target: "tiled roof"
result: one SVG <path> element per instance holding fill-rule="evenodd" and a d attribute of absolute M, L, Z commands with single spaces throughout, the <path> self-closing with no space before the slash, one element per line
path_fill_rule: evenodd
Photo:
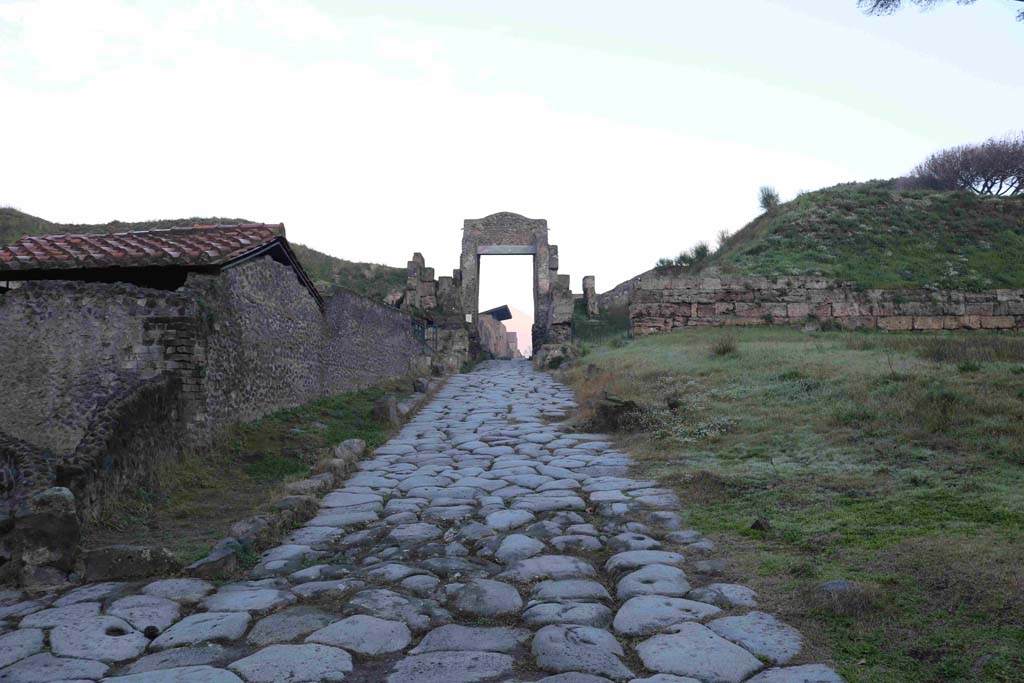
<path fill-rule="evenodd" d="M 122 267 L 173 266 L 195 267 L 224 265 L 285 235 L 283 224 L 240 224 L 235 225 L 199 225 L 116 233 L 27 236 L 12 244 L 0 247 L 0 271 Z"/>

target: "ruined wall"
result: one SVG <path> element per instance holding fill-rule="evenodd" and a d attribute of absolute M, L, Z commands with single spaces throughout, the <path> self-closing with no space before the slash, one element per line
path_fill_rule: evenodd
<path fill-rule="evenodd" d="M 482 353 L 492 358 L 499 359 L 510 359 L 514 357 L 513 349 L 509 344 L 509 333 L 501 322 L 488 315 L 483 315 L 478 317 L 477 328 Z"/>
<path fill-rule="evenodd" d="M 832 323 L 848 329 L 881 329 L 897 331 L 957 329 L 1024 329 L 1024 290 L 997 290 L 989 292 L 967 292 L 924 289 L 906 290 L 861 290 L 852 285 L 813 277 L 784 277 L 780 278 L 682 275 L 670 269 L 652 271 L 641 276 L 633 290 L 630 303 L 630 316 L 633 334 L 639 336 L 690 326 L 797 324 L 813 320 Z"/>
<path fill-rule="evenodd" d="M 34 444 L 61 452 L 71 451 L 82 437 L 91 411 L 125 379 L 151 377 L 169 368 L 187 367 L 187 362 L 176 360 L 178 345 L 192 345 L 198 307 L 192 297 L 174 292 L 141 288 L 130 284 L 39 281 L 0 294 L 0 375 L 4 381 L 0 404 L 0 430 Z"/>
<path fill-rule="evenodd" d="M 324 329 L 323 318 L 315 301 L 297 279 L 291 268 L 266 257 L 245 263 L 216 275 L 190 274 L 184 289 L 196 299 L 204 338 L 194 351 L 193 360 L 204 368 L 201 412 L 196 416 L 196 421 L 205 421 L 213 432 L 228 423 L 254 419 L 280 408 L 302 404 L 322 395 L 320 371 Z"/>
<path fill-rule="evenodd" d="M 430 372 L 430 350 L 413 333 L 412 321 L 409 315 L 346 290 L 338 288 L 325 301 L 324 319 L 326 328 L 322 362 L 322 393 L 329 395 L 411 375 L 424 375 Z"/>

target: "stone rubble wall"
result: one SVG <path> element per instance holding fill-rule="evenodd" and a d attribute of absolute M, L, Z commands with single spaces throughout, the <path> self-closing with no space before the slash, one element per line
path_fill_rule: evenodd
<path fill-rule="evenodd" d="M 431 350 L 414 335 L 411 316 L 344 290 L 335 291 L 321 310 L 291 269 L 268 258 L 251 261 L 217 274 L 191 274 L 184 287 L 172 292 L 119 283 L 37 281 L 0 293 L 0 379 L 5 389 L 0 404 L 0 442 L 29 444 L 31 448 L 0 447 L 0 548 L 18 544 L 6 538 L 17 525 L 19 510 L 35 495 L 57 485 L 71 489 L 79 518 L 88 522 L 100 512 L 103 499 L 147 482 L 157 463 L 190 448 L 202 448 L 225 427 L 315 399 L 391 380 L 429 374 Z M 3 551 L 0 565 L 20 561 L 15 552 Z"/>
<path fill-rule="evenodd" d="M 632 290 L 629 307 L 632 332 L 637 337 L 684 327 L 703 326 L 789 325 L 809 322 L 830 323 L 848 329 L 875 329 L 901 331 L 975 329 L 1024 330 L 1024 290 L 1002 289 L 985 292 L 971 292 L 925 289 L 899 290 L 860 289 L 851 284 L 815 277 L 756 277 L 683 275 L 673 269 L 653 270 L 641 276 Z"/>

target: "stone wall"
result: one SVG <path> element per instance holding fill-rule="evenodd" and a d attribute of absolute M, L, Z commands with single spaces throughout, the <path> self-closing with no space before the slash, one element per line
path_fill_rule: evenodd
<path fill-rule="evenodd" d="M 482 352 L 488 357 L 496 359 L 510 359 L 514 357 L 513 349 L 509 344 L 509 335 L 503 323 L 488 315 L 482 315 L 478 317 L 477 328 Z"/>
<path fill-rule="evenodd" d="M 57 282 L 38 281 L 0 294 L 0 374 L 4 388 L 0 406 L 0 431 L 42 447 L 65 453 L 74 449 L 82 437 L 91 411 L 126 378 L 147 378 L 186 363 L 175 359 L 179 340 L 190 346 L 198 314 L 197 302 L 189 295 L 117 283 Z"/>
<path fill-rule="evenodd" d="M 5 390 L 0 405 L 0 563 L 34 526 L 30 521 L 53 511 L 32 512 L 30 501 L 55 486 L 66 492 L 79 519 L 87 521 L 98 515 L 104 499 L 149 480 L 157 464 L 188 449 L 206 446 L 215 434 L 234 422 L 252 420 L 281 408 L 395 379 L 426 374 L 430 371 L 430 350 L 414 333 L 411 316 L 345 290 L 336 290 L 321 308 L 289 267 L 265 257 L 213 274 L 190 274 L 184 287 L 174 291 L 146 289 L 127 284 L 36 280 L 0 294 L 0 380 Z M 13 559 L 23 576 L 31 563 Z M 65 571 L 61 563 L 42 572 Z"/>
<path fill-rule="evenodd" d="M 633 288 L 629 306 L 632 334 L 639 336 L 690 326 L 719 326 L 818 323 L 828 322 L 849 329 L 880 329 L 896 331 L 970 329 L 1024 329 L 1024 290 L 996 290 L 989 292 L 942 291 L 929 289 L 901 290 L 858 289 L 851 284 L 812 277 L 785 277 L 781 278 L 683 275 L 673 269 L 653 270 L 641 276 Z"/>
<path fill-rule="evenodd" d="M 338 288 L 325 301 L 324 319 L 326 327 L 322 364 L 322 392 L 327 395 L 373 385 L 385 380 L 430 374 L 431 350 L 414 335 L 412 321 L 408 314 L 368 299 L 350 291 Z"/>

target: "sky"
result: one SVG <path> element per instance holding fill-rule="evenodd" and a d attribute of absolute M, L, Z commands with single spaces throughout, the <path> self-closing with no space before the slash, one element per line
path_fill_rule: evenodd
<path fill-rule="evenodd" d="M 899 176 L 935 149 L 1020 130 L 1024 101 L 1024 31 L 1011 0 L 982 0 L 967 8 L 950 3 L 925 13 L 909 8 L 892 17 L 864 17 L 853 0 L 319 0 L 178 0 L 162 2 L 115 0 L 0 0 L 0 202 L 53 221 L 86 223 L 213 215 L 285 223 L 290 239 L 339 257 L 401 266 L 418 250 L 441 275 L 458 266 L 462 221 L 506 210 L 549 221 L 551 243 L 559 245 L 561 269 L 578 292 L 582 275 L 596 275 L 599 292 L 651 267 L 657 259 L 740 227 L 757 215 L 757 188 L 772 184 L 783 197 L 841 182 Z M 481 300 L 531 308 L 529 280 L 516 275 L 521 265 L 488 265 Z"/>

